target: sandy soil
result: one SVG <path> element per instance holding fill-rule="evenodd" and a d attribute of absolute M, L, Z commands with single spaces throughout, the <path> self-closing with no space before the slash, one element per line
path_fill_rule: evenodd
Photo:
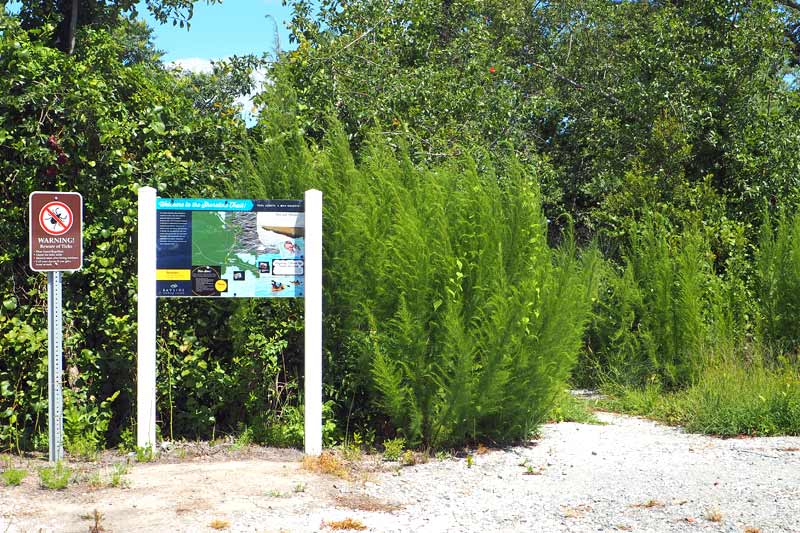
<path fill-rule="evenodd" d="M 162 454 L 154 463 L 136 463 L 135 458 L 108 452 L 94 462 L 70 462 L 74 479 L 67 489 L 59 491 L 40 488 L 37 470 L 47 465 L 43 458 L 6 457 L 0 460 L 0 471 L 12 466 L 31 472 L 19 487 L 0 486 L 0 532 L 208 532 L 219 530 L 235 532 L 299 532 L 332 531 L 334 522 L 352 519 L 370 531 L 400 533 L 416 531 L 445 532 L 613 531 L 666 532 L 800 532 L 800 437 L 724 439 L 689 434 L 643 419 L 600 412 L 604 425 L 565 423 L 544 425 L 541 438 L 524 446 L 495 450 L 479 450 L 409 466 L 381 461 L 380 456 L 360 456 L 351 464 L 339 455 L 338 464 L 347 466 L 346 478 L 311 470 L 299 451 L 252 447 L 237 450 L 229 444 L 183 443 Z M 121 487 L 108 486 L 114 465 L 131 461 Z"/>

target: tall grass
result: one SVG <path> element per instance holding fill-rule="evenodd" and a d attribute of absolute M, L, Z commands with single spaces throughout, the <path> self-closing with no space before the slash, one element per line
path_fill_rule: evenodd
<path fill-rule="evenodd" d="M 800 373 L 797 368 L 785 362 L 778 365 L 768 365 L 758 360 L 744 364 L 732 361 L 720 361 L 709 367 L 695 386 L 687 391 L 685 424 L 688 430 L 725 436 L 742 435 L 770 435 L 783 434 L 800 435 Z"/>

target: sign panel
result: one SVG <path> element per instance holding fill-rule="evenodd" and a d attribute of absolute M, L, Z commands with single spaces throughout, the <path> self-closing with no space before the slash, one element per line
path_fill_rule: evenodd
<path fill-rule="evenodd" d="M 156 200 L 156 294 L 162 297 L 304 297 L 304 206 L 301 200 L 170 199 L 160 198 Z"/>
<path fill-rule="evenodd" d="M 82 267 L 83 252 L 82 241 L 82 225 L 83 207 L 82 196 L 75 192 L 47 192 L 35 191 L 29 196 L 29 260 L 30 268 L 35 271 L 75 271 Z"/>

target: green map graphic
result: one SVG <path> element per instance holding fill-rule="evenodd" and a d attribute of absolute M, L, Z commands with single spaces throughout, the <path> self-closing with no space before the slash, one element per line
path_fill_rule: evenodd
<path fill-rule="evenodd" d="M 255 255 L 257 255 L 258 237 L 255 233 L 256 219 L 256 213 L 231 213 L 196 211 L 192 213 L 192 265 L 219 265 L 225 268 L 235 268 L 239 270 L 248 270 L 257 275 L 257 267 L 255 263 Z M 252 262 L 242 260 L 241 254 L 254 256 Z"/>

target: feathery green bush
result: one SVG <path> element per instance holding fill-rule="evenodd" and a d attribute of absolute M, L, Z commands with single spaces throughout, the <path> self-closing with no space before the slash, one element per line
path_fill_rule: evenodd
<path fill-rule="evenodd" d="M 321 168 L 320 184 L 326 196 L 326 281 L 329 311 L 341 317 L 345 336 L 361 340 L 349 343 L 375 391 L 379 410 L 408 442 L 439 446 L 471 439 L 509 440 L 525 437 L 542 421 L 570 372 L 580 348 L 593 290 L 596 256 L 591 252 L 580 262 L 569 235 L 560 250 L 551 250 L 546 243 L 547 222 L 542 215 L 536 180 L 511 160 L 501 167 L 478 169 L 468 157 L 456 158 L 446 165 L 433 168 L 414 167 L 402 149 L 396 151 L 373 138 L 359 166 L 352 161 L 344 134 L 332 134 L 329 140 L 327 163 Z"/>
<path fill-rule="evenodd" d="M 695 380 L 709 358 L 722 347 L 729 347 L 736 328 L 726 300 L 726 281 L 715 274 L 713 260 L 707 241 L 699 231 L 690 229 L 681 233 L 672 231 L 664 219 L 652 216 L 635 225 L 621 272 L 610 269 L 607 278 L 607 289 L 595 313 L 591 336 L 592 362 L 602 379 L 618 384 L 642 386 L 648 383 L 659 383 L 670 389 L 687 386 Z"/>

